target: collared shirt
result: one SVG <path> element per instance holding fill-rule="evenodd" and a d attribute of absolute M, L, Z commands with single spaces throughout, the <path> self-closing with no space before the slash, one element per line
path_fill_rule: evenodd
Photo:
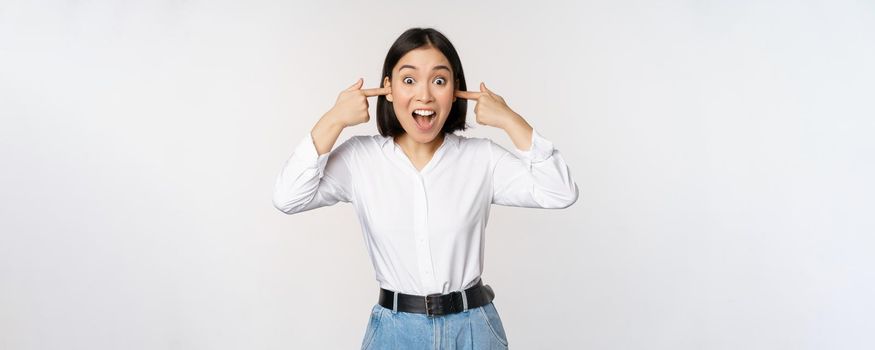
<path fill-rule="evenodd" d="M 424 295 L 462 290 L 474 285 L 483 272 L 485 235 L 491 204 L 520 207 L 543 208 L 565 208 L 577 201 L 579 191 L 564 160 L 552 143 L 533 130 L 531 150 L 525 151 L 514 148 L 514 154 L 487 138 L 470 138 L 454 134 L 447 134 L 429 162 L 420 171 L 416 168 L 393 138 L 379 135 L 353 136 L 322 156 L 318 154 L 310 132 L 301 140 L 276 179 L 273 201 L 275 207 L 285 213 L 294 214 L 341 202 L 352 203 L 361 226 L 367 250 L 381 288 L 408 294 Z"/>

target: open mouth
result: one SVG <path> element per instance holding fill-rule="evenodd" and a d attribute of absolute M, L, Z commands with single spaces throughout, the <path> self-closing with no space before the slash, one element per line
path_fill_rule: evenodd
<path fill-rule="evenodd" d="M 422 130 L 426 130 L 430 129 L 434 122 L 436 114 L 433 110 L 417 109 L 412 112 L 412 116 L 416 122 L 417 126 Z"/>

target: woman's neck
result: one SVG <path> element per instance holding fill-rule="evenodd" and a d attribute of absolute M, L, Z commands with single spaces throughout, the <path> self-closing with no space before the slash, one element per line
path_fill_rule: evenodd
<path fill-rule="evenodd" d="M 443 143 L 445 138 L 445 134 L 441 133 L 428 143 L 420 143 L 410 137 L 406 133 L 395 138 L 394 139 L 395 141 L 410 158 L 423 159 L 421 158 L 429 159 Z"/>

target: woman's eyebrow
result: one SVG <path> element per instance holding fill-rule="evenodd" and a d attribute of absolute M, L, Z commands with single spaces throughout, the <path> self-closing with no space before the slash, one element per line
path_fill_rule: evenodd
<path fill-rule="evenodd" d="M 438 65 L 433 68 L 433 70 L 437 70 L 442 69 L 449 71 L 451 71 L 450 68 L 444 65 Z M 407 68 L 417 70 L 417 67 L 410 65 L 402 65 L 399 69 L 399 71 L 404 69 Z"/>

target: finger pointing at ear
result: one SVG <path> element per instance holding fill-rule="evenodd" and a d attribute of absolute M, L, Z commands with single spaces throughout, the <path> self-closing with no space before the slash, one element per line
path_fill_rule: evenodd
<path fill-rule="evenodd" d="M 456 91 L 455 95 L 456 97 L 471 100 L 478 100 L 481 94 L 480 92 L 463 91 L 459 90 L 460 91 Z"/>
<path fill-rule="evenodd" d="M 376 88 L 364 89 L 360 90 L 364 93 L 365 96 L 369 97 L 382 95 L 386 95 L 392 92 L 390 87 L 384 87 L 382 88 Z"/>
<path fill-rule="evenodd" d="M 515 120 L 521 117 L 508 107 L 504 99 L 487 88 L 484 83 L 480 83 L 480 92 L 464 91 L 456 91 L 456 97 L 472 100 L 476 100 L 476 104 L 474 108 L 477 123 L 494 127 L 503 128 L 510 124 Z"/>
<path fill-rule="evenodd" d="M 359 78 L 356 82 L 340 93 L 333 108 L 326 113 L 326 116 L 331 119 L 332 123 L 348 127 L 370 121 L 368 97 L 389 94 L 392 90 L 388 87 L 380 88 L 360 89 L 363 85 L 363 79 Z"/>

